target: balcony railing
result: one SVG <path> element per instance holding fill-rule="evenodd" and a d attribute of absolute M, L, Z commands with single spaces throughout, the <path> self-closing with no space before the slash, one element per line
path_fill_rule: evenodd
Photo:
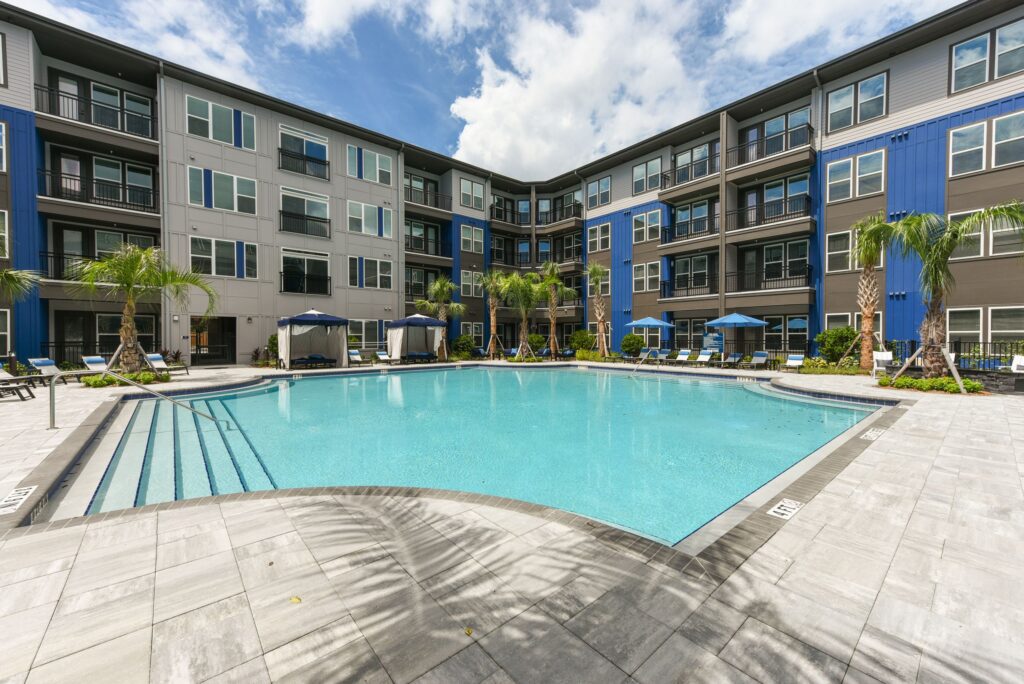
<path fill-rule="evenodd" d="M 571 218 L 578 218 L 582 217 L 582 203 L 573 203 L 569 205 L 560 207 L 547 211 L 537 213 L 537 226 L 547 225 Z"/>
<path fill-rule="evenodd" d="M 279 148 L 279 169 L 327 180 L 330 178 L 330 162 L 325 160 L 281 148 Z"/>
<path fill-rule="evenodd" d="M 82 357 L 98 355 L 109 361 L 118 347 L 119 340 L 117 336 L 110 336 L 99 341 L 94 340 L 80 341 L 48 342 L 40 345 L 40 356 L 54 360 L 58 364 L 72 364 L 79 368 L 83 366 Z M 162 346 L 161 341 L 150 336 L 140 335 L 140 343 L 147 352 L 152 353 L 160 352 Z"/>
<path fill-rule="evenodd" d="M 501 221 L 509 224 L 522 226 L 530 224 L 530 216 L 529 212 L 519 212 L 492 205 L 490 206 L 490 215 L 493 220 Z"/>
<path fill-rule="evenodd" d="M 674 281 L 663 281 L 661 285 L 660 298 L 686 297 L 718 294 L 718 274 L 712 271 L 703 276 L 696 275 L 686 279 L 681 278 Z"/>
<path fill-rule="evenodd" d="M 517 252 L 514 264 L 521 267 L 526 267 L 532 265 L 531 255 L 518 253 Z"/>
<path fill-rule="evenodd" d="M 663 190 L 708 176 L 719 172 L 720 154 L 715 154 L 706 158 L 675 167 L 670 171 L 661 174 L 661 189 Z"/>
<path fill-rule="evenodd" d="M 415 236 L 405 235 L 405 248 L 407 252 L 450 258 L 452 254 L 451 246 L 442 242 Z"/>
<path fill-rule="evenodd" d="M 576 298 L 571 298 L 559 299 L 556 308 L 572 308 L 581 307 L 583 304 L 583 299 L 578 297 Z M 542 310 L 547 310 L 547 303 L 539 303 L 536 308 Z"/>
<path fill-rule="evenodd" d="M 727 166 L 730 168 L 773 156 L 790 150 L 808 145 L 813 137 L 813 128 L 806 124 L 782 132 L 738 145 L 727 150 Z"/>
<path fill-rule="evenodd" d="M 405 186 L 404 189 L 404 199 L 415 204 L 437 208 L 446 211 L 452 211 L 452 197 L 433 191 L 423 190 Z"/>
<path fill-rule="evenodd" d="M 40 85 L 35 85 L 35 106 L 37 111 L 67 119 L 111 129 L 149 139 L 157 139 L 157 129 L 152 100 L 149 101 L 149 113 L 132 110 L 53 89 Z"/>
<path fill-rule="evenodd" d="M 280 210 L 280 231 L 324 238 L 331 238 L 331 219 L 296 213 Z"/>
<path fill-rule="evenodd" d="M 786 199 L 774 200 L 732 211 L 727 214 L 727 232 L 765 225 L 769 225 L 793 219 L 811 216 L 811 200 L 809 195 L 801 194 Z"/>
<path fill-rule="evenodd" d="M 280 272 L 280 291 L 284 293 L 294 293 L 318 295 L 331 295 L 331 278 L 328 276 L 318 276 L 299 273 L 297 274 Z"/>
<path fill-rule="evenodd" d="M 43 278 L 55 280 L 69 280 L 73 276 L 76 264 L 83 261 L 96 261 L 96 257 L 50 252 L 40 252 L 40 270 Z"/>
<path fill-rule="evenodd" d="M 86 180 L 79 176 L 44 170 L 39 170 L 39 194 L 46 197 L 144 212 L 159 213 L 158 196 L 155 190 L 138 186 L 126 185 L 100 180 Z"/>
<path fill-rule="evenodd" d="M 811 267 L 808 265 L 785 268 L 782 264 L 766 264 L 764 269 L 736 272 L 726 274 L 726 291 L 730 293 L 805 287 L 811 287 Z"/>
<path fill-rule="evenodd" d="M 667 244 L 672 242 L 715 235 L 719 233 L 719 221 L 717 216 L 713 217 L 700 217 L 682 221 L 678 221 L 672 226 L 667 226 L 662 229 L 662 243 Z"/>

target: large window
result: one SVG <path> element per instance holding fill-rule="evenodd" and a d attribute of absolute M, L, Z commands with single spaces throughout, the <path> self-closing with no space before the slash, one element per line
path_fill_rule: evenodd
<path fill-rule="evenodd" d="M 989 76 L 990 35 L 986 33 L 953 46 L 952 53 L 951 76 L 951 91 L 955 92 L 986 82 Z"/>
<path fill-rule="evenodd" d="M 633 167 L 632 177 L 633 181 L 633 195 L 640 194 L 650 190 L 657 190 L 660 186 L 660 181 L 661 167 L 662 159 L 658 157 Z"/>
<path fill-rule="evenodd" d="M 350 342 L 350 348 L 365 350 L 374 350 L 380 347 L 378 337 L 379 325 L 377 320 L 360 320 L 350 319 L 348 327 L 348 337 L 355 338 L 355 342 Z"/>
<path fill-rule="evenodd" d="M 464 178 L 460 178 L 460 205 L 482 211 L 484 207 L 484 188 L 483 184 Z"/>
<path fill-rule="evenodd" d="M 850 270 L 852 266 L 851 257 L 851 251 L 852 245 L 851 234 L 848 230 L 843 232 L 827 234 L 826 257 L 826 272 L 837 272 Z"/>
<path fill-rule="evenodd" d="M 983 228 L 981 224 L 978 224 L 977 228 L 970 234 L 964 240 L 952 253 L 950 257 L 951 260 L 977 257 L 983 256 Z M 976 211 L 955 213 L 948 216 L 948 222 L 951 223 L 962 221 L 976 213 Z"/>
<path fill-rule="evenodd" d="M 465 252 L 483 254 L 484 244 L 484 229 L 468 225 L 462 225 L 460 229 L 461 245 L 461 250 Z"/>
<path fill-rule="evenodd" d="M 989 312 L 989 342 L 1019 342 L 1024 340 L 1024 307 L 990 307 Z"/>
<path fill-rule="evenodd" d="M 718 171 L 718 141 L 708 142 L 676 153 L 673 158 L 673 184 L 680 184 L 709 175 Z M 713 158 L 711 154 L 712 148 L 714 152 Z"/>
<path fill-rule="evenodd" d="M 968 309 L 947 309 L 947 344 L 960 343 L 977 343 L 981 341 L 982 330 L 981 325 L 981 308 L 970 308 Z"/>
<path fill-rule="evenodd" d="M 857 156 L 857 197 L 879 193 L 884 190 L 884 168 L 885 154 L 884 149 L 870 153 Z"/>
<path fill-rule="evenodd" d="M 359 148 L 353 145 L 347 145 L 346 152 L 346 171 L 349 176 L 385 185 L 391 185 L 392 163 L 391 157 L 368 150 Z M 360 168 L 360 158 L 362 162 L 362 168 Z"/>
<path fill-rule="evenodd" d="M 588 278 L 587 287 L 587 297 L 602 296 L 606 296 L 610 295 L 610 273 L 600 281 L 600 290 L 599 295 L 595 295 L 595 290 L 592 282 Z"/>
<path fill-rule="evenodd" d="M 286 248 L 282 248 L 281 256 L 282 260 L 281 285 L 281 292 L 326 295 L 331 295 L 329 255 L 324 253 Z"/>
<path fill-rule="evenodd" d="M 610 196 L 611 176 L 606 176 L 587 184 L 587 208 L 592 209 L 610 203 Z"/>
<path fill-rule="evenodd" d="M 885 151 L 883 149 L 830 163 L 827 168 L 827 202 L 831 203 L 882 192 L 885 187 Z"/>
<path fill-rule="evenodd" d="M 254 215 L 256 214 L 256 180 L 218 172 L 212 172 L 194 167 L 188 167 L 189 200 L 190 204 Z M 209 174 L 211 181 L 208 186 L 204 179 Z"/>
<path fill-rule="evenodd" d="M 121 314 L 96 314 L 97 347 L 100 352 L 106 354 L 113 353 L 120 344 Z M 139 344 L 146 350 L 155 350 L 155 338 L 156 325 L 154 316 L 141 314 L 134 317 Z"/>
<path fill-rule="evenodd" d="M 884 339 L 883 329 L 882 312 L 878 310 L 876 310 L 873 317 L 873 329 L 875 338 L 880 342 Z M 858 332 L 861 329 L 862 315 L 859 311 L 854 314 L 854 327 Z"/>
<path fill-rule="evenodd" d="M 140 234 L 124 233 L 119 231 L 97 230 L 95 234 L 95 254 L 98 259 L 117 253 L 126 244 L 135 246 L 144 249 L 154 246 L 155 240 L 153 236 Z"/>
<path fill-rule="evenodd" d="M 661 210 L 655 210 L 645 213 L 640 213 L 633 216 L 633 242 L 638 243 L 658 239 L 660 235 L 661 223 Z"/>
<path fill-rule="evenodd" d="M 186 96 L 186 129 L 189 134 L 255 151 L 255 120 L 254 115 L 191 96 Z M 240 126 L 239 131 L 235 129 L 236 123 Z"/>
<path fill-rule="evenodd" d="M 469 270 L 461 270 L 460 292 L 463 297 L 475 297 L 479 298 L 483 297 L 483 273 Z"/>
<path fill-rule="evenodd" d="M 658 290 L 660 285 L 660 262 L 655 261 L 644 264 L 637 264 L 633 266 L 633 292 L 638 293 Z"/>
<path fill-rule="evenodd" d="M 611 223 L 602 224 L 588 227 L 587 231 L 588 239 L 588 253 L 593 253 L 610 249 L 610 241 Z"/>
<path fill-rule="evenodd" d="M 846 159 L 830 163 L 827 168 L 827 202 L 833 202 L 840 201 L 852 198 L 852 179 L 853 159 Z"/>
<path fill-rule="evenodd" d="M 324 179 L 329 178 L 329 154 L 328 139 L 323 136 L 280 125 L 280 147 L 282 151 L 280 157 L 280 169 Z"/>
<path fill-rule="evenodd" d="M 364 288 L 388 290 L 392 288 L 392 261 L 364 258 Z"/>
<path fill-rule="evenodd" d="M 993 124 L 993 167 L 1006 166 L 1024 161 L 1024 112 L 1018 113 L 994 119 Z"/>
<path fill-rule="evenodd" d="M 10 354 L 10 309 L 0 309 L 0 355 L 7 356 Z"/>
<path fill-rule="evenodd" d="M 996 79 L 1024 71 L 1024 18 L 953 45 L 951 52 L 950 77 L 950 92 L 954 93 Z"/>
<path fill-rule="evenodd" d="M 850 313 L 834 313 L 832 314 L 825 314 L 825 329 L 829 330 L 839 328 L 850 327 Z"/>
<path fill-rule="evenodd" d="M 954 251 L 951 255 L 951 259 L 975 258 L 985 256 L 985 246 L 987 242 L 989 256 L 998 256 L 1024 253 L 1024 238 L 1017 229 L 1000 221 L 979 224 Z M 981 210 L 973 210 L 949 214 L 948 221 L 952 223 L 962 221 Z M 986 231 L 988 235 L 986 240 Z"/>
<path fill-rule="evenodd" d="M 990 223 L 990 254 L 994 256 L 1010 254 L 1018 254 L 1024 252 L 1024 237 L 1020 229 L 1008 224 L 1000 219 Z"/>
<path fill-rule="evenodd" d="M 474 346 L 479 347 L 483 347 L 484 344 L 483 323 L 479 322 L 461 322 L 461 335 L 468 335 L 472 337 Z"/>
<path fill-rule="evenodd" d="M 884 116 L 887 111 L 887 73 L 883 72 L 830 92 L 827 97 L 828 107 L 828 131 L 832 132 Z"/>
<path fill-rule="evenodd" d="M 348 231 L 387 238 L 392 238 L 392 220 L 393 216 L 391 208 L 383 208 L 350 200 L 347 203 Z"/>
<path fill-rule="evenodd" d="M 281 223 L 280 227 L 281 231 L 300 233 L 321 237 L 330 237 L 330 227 L 329 214 L 330 198 L 323 195 L 315 194 L 292 188 L 281 187 Z"/>
<path fill-rule="evenodd" d="M 985 166 L 986 132 L 986 122 L 975 124 L 955 129 L 950 131 L 950 147 L 949 173 L 950 177 L 983 170 Z"/>
<path fill-rule="evenodd" d="M 9 235 L 8 224 L 8 214 L 7 210 L 0 210 L 0 259 L 9 259 L 10 257 Z"/>
<path fill-rule="evenodd" d="M 190 264 L 193 272 L 207 275 L 253 279 L 258 278 L 258 254 L 257 245 L 253 243 L 239 243 L 235 241 L 206 238 L 191 236 L 190 241 Z M 241 270 L 238 261 L 238 256 L 242 257 Z M 239 256 L 239 245 L 243 245 Z M 99 249 L 99 241 L 96 248 Z"/>

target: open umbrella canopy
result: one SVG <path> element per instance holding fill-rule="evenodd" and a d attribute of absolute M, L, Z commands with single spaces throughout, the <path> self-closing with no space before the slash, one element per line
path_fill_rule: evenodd
<path fill-rule="evenodd" d="M 673 324 L 650 317 L 645 317 L 645 318 L 633 321 L 625 325 L 626 328 L 655 328 L 670 329 L 674 328 Z"/>
<path fill-rule="evenodd" d="M 290 324 L 297 325 L 317 325 L 329 327 L 340 326 L 347 326 L 349 321 L 343 318 L 320 312 L 314 309 L 291 317 L 278 319 L 278 327 L 286 326 Z"/>
<path fill-rule="evenodd" d="M 401 319 L 391 321 L 386 323 L 386 327 L 391 328 L 414 327 L 446 327 L 446 324 L 438 319 L 433 318 L 419 314 L 414 315 Z"/>
<path fill-rule="evenodd" d="M 706 323 L 706 327 L 723 328 L 762 327 L 768 324 L 764 321 L 757 319 L 738 313 L 732 313 L 727 315 L 713 320 Z"/>

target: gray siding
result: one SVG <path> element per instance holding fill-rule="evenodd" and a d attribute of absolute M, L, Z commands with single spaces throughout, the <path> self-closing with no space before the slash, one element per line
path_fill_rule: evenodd
<path fill-rule="evenodd" d="M 34 107 L 33 80 L 33 54 L 36 50 L 33 36 L 28 30 L 0 21 L 0 33 L 5 34 L 6 72 L 7 76 L 6 87 L 0 87 L 0 104 L 31 111 Z"/>

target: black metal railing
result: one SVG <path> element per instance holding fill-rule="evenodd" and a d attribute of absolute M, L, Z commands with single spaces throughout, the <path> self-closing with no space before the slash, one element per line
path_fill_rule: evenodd
<path fill-rule="evenodd" d="M 450 258 L 452 255 L 451 245 L 444 242 L 411 235 L 405 235 L 405 248 L 407 252 Z"/>
<path fill-rule="evenodd" d="M 661 174 L 661 186 L 662 190 L 715 174 L 719 172 L 720 155 L 716 153 L 706 158 L 675 167 L 671 170 Z"/>
<path fill-rule="evenodd" d="M 209 344 L 203 344 L 190 347 L 190 361 L 192 365 L 233 364 L 236 360 L 235 353 L 236 349 L 234 345 L 222 344 L 213 345 Z"/>
<path fill-rule="evenodd" d="M 37 111 L 66 119 L 103 127 L 150 139 L 157 139 L 156 117 L 153 111 L 154 103 L 149 99 L 149 113 L 129 109 L 122 106 L 116 106 L 40 85 L 35 85 L 35 107 Z"/>
<path fill-rule="evenodd" d="M 151 213 L 159 213 L 158 198 L 155 190 L 138 186 L 126 185 L 99 180 L 86 180 L 81 177 L 47 170 L 40 170 L 38 194 L 52 198 Z"/>
<path fill-rule="evenodd" d="M 513 225 L 530 225 L 530 212 L 520 212 L 492 205 L 490 206 L 490 215 L 492 219 Z"/>
<path fill-rule="evenodd" d="M 107 362 L 112 357 L 119 343 L 118 337 L 112 337 L 108 340 L 99 340 L 52 342 L 43 343 L 40 347 L 40 356 L 54 360 L 58 364 L 71 364 L 77 367 L 83 367 L 82 356 L 102 356 Z M 139 340 L 146 352 L 158 352 L 162 347 L 159 340 L 151 341 L 143 336 Z"/>
<path fill-rule="evenodd" d="M 72 278 L 77 264 L 84 261 L 95 261 L 96 257 L 50 252 L 40 252 L 40 271 L 43 278 L 58 280 L 68 280 Z"/>
<path fill-rule="evenodd" d="M 538 211 L 536 225 L 541 226 L 556 223 L 563 220 L 582 217 L 582 203 L 572 203 L 572 204 L 556 208 L 549 211 Z"/>
<path fill-rule="evenodd" d="M 684 221 L 677 221 L 674 225 L 662 227 L 662 243 L 666 244 L 676 241 L 711 236 L 719 233 L 719 221 L 717 216 L 692 218 Z"/>
<path fill-rule="evenodd" d="M 1014 356 L 1024 356 L 1024 339 L 978 342 L 966 340 L 951 340 L 947 346 L 948 351 L 953 354 L 957 368 L 961 370 L 981 370 L 996 371 L 1009 369 Z M 891 340 L 886 342 L 886 349 L 893 352 L 895 365 L 902 365 L 921 346 L 917 340 Z M 921 366 L 920 355 L 914 365 Z"/>
<path fill-rule="evenodd" d="M 680 278 L 673 281 L 664 281 L 661 283 L 660 298 L 686 297 L 718 294 L 719 288 L 719 280 L 717 272 L 712 271 L 703 276 L 698 275 L 687 278 Z"/>
<path fill-rule="evenodd" d="M 802 266 L 795 266 L 787 268 L 780 264 L 766 264 L 764 269 L 726 273 L 726 293 L 743 292 L 805 287 L 809 287 L 811 283 L 811 269 L 810 265 Z"/>
<path fill-rule="evenodd" d="M 727 150 L 727 167 L 730 168 L 769 157 L 810 144 L 813 138 L 813 128 L 806 124 L 782 132 L 738 145 Z"/>
<path fill-rule="evenodd" d="M 564 249 L 560 250 L 556 248 L 554 251 L 554 258 L 556 262 L 560 264 L 571 263 L 582 263 L 583 258 L 582 253 L 582 248 L 577 248 L 568 250 Z"/>
<path fill-rule="evenodd" d="M 406 186 L 404 188 L 404 199 L 415 204 L 437 208 L 446 211 L 452 211 L 452 196 L 441 194 L 435 191 L 422 190 Z"/>
<path fill-rule="evenodd" d="M 789 220 L 811 216 L 811 197 L 806 194 L 800 194 L 789 198 L 771 201 L 728 212 L 727 216 L 726 231 L 732 231 L 765 225 L 769 225 Z"/>
<path fill-rule="evenodd" d="M 560 298 L 555 308 L 573 308 L 583 306 L 583 299 L 578 297 L 576 298 Z M 548 309 L 547 303 L 541 303 L 536 306 L 537 309 L 544 310 Z"/>
<path fill-rule="evenodd" d="M 511 266 L 515 266 L 515 255 L 507 250 L 500 252 L 496 252 L 492 247 L 490 254 L 490 260 L 492 264 Z"/>
<path fill-rule="evenodd" d="M 279 169 L 310 176 L 326 180 L 330 178 L 330 162 L 325 160 L 281 148 L 279 148 Z"/>
<path fill-rule="evenodd" d="M 294 233 L 323 238 L 331 238 L 331 219 L 296 213 L 280 210 L 280 231 Z"/>
<path fill-rule="evenodd" d="M 321 295 L 331 295 L 331 278 L 328 276 L 320 276 L 297 273 L 290 273 L 280 272 L 280 291 L 284 293 L 295 293 Z"/>
<path fill-rule="evenodd" d="M 532 264 L 531 255 L 527 254 L 517 253 L 514 264 L 521 267 L 529 266 Z"/>

